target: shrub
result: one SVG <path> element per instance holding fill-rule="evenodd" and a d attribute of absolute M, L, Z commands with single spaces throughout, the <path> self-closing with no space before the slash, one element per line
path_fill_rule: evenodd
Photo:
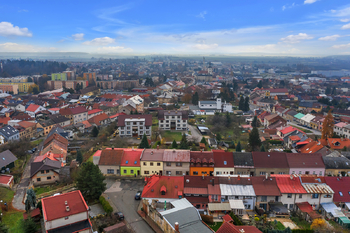
<path fill-rule="evenodd" d="M 100 195 L 99 200 L 103 208 L 107 215 L 110 215 L 113 211 L 113 209 L 107 200 L 102 196 L 101 197 Z"/>

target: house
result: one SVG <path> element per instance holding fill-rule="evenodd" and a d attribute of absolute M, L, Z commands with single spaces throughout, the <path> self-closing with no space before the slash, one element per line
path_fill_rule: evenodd
<path fill-rule="evenodd" d="M 254 226 L 236 226 L 232 223 L 227 222 L 225 221 L 216 232 L 217 233 L 245 233 L 243 232 L 250 233 L 261 233 L 261 231 L 257 228 Z"/>
<path fill-rule="evenodd" d="M 270 177 L 267 173 L 266 176 L 258 176 L 250 177 L 254 190 L 256 197 L 256 202 L 255 204 L 256 208 L 265 210 L 264 211 L 264 212 L 269 211 L 269 207 L 268 203 L 271 202 L 279 202 L 281 198 L 282 195 L 277 185 L 276 178 L 274 177 Z"/>
<path fill-rule="evenodd" d="M 188 112 L 186 111 L 176 111 L 178 110 L 166 111 L 162 110 L 158 112 L 158 121 L 159 129 L 164 130 L 187 130 L 188 128 Z"/>
<path fill-rule="evenodd" d="M 88 110 L 83 107 L 79 106 L 77 107 L 69 107 L 63 108 L 59 110 L 59 114 L 68 118 L 71 120 L 71 124 L 75 124 L 80 123 L 86 120 L 87 120 L 88 114 Z"/>
<path fill-rule="evenodd" d="M 199 210 L 201 211 L 205 211 L 207 209 L 209 201 L 208 196 L 208 187 L 214 178 L 212 177 L 204 176 L 206 177 L 196 176 L 184 176 L 184 189 L 183 194 L 186 199 L 195 207 Z"/>
<path fill-rule="evenodd" d="M 299 151 L 301 153 L 321 153 L 323 156 L 328 154 L 329 150 L 329 149 L 321 144 L 321 142 L 315 141 L 311 140 L 313 141 L 304 140 L 306 141 L 296 143 L 297 146 L 300 146 Z"/>
<path fill-rule="evenodd" d="M 37 136 L 38 134 L 37 128 L 38 124 L 36 123 L 26 121 L 22 121 L 18 123 L 18 127 L 19 126 L 25 130 L 23 130 L 20 131 L 20 138 L 29 138 L 29 139 Z"/>
<path fill-rule="evenodd" d="M 289 167 L 290 169 L 289 174 L 300 174 L 298 175 L 304 174 L 308 175 L 310 174 L 322 176 L 325 175 L 325 165 L 323 162 L 322 158 L 322 154 L 318 153 L 288 153 L 286 154 Z"/>
<path fill-rule="evenodd" d="M 308 198 L 307 197 L 307 193 L 303 186 L 302 187 L 301 182 L 298 176 L 294 175 L 279 175 L 273 174 L 275 175 L 271 175 L 271 176 L 276 178 L 277 185 L 282 195 L 281 197 L 281 201 L 286 208 L 290 210 L 293 210 L 296 203 L 307 202 Z"/>
<path fill-rule="evenodd" d="M 128 99 L 123 103 L 123 107 L 130 105 L 133 108 L 139 113 L 143 113 L 144 111 L 144 101 L 139 95 L 135 95 L 137 96 L 134 96 Z"/>
<path fill-rule="evenodd" d="M 141 168 L 141 175 L 145 176 L 149 176 L 154 174 L 159 175 L 163 175 L 163 159 L 164 149 L 159 149 L 159 147 L 156 148 L 158 149 L 145 149 L 142 154 L 140 160 L 142 161 L 140 162 Z"/>
<path fill-rule="evenodd" d="M 301 113 L 296 113 L 298 114 L 294 115 L 294 121 L 298 122 L 299 124 L 300 122 L 302 117 L 306 116 L 305 115 Z"/>
<path fill-rule="evenodd" d="M 286 155 L 286 153 L 278 152 L 252 152 L 253 161 L 254 161 L 255 172 L 256 176 L 262 175 L 266 176 L 266 173 L 273 174 L 289 174 L 289 167 Z"/>
<path fill-rule="evenodd" d="M 191 151 L 190 154 L 190 175 L 195 176 L 213 176 L 214 169 L 215 163 L 212 151 Z"/>
<path fill-rule="evenodd" d="M 141 197 L 148 200 L 150 203 L 154 199 L 159 200 L 157 201 L 163 203 L 166 201 L 167 203 L 173 201 L 183 198 L 184 182 L 184 177 L 180 176 L 166 176 L 152 175 L 151 177 L 145 178 L 146 184 L 143 189 Z M 164 207 L 164 203 L 162 206 Z"/>
<path fill-rule="evenodd" d="M 91 109 L 93 110 L 89 110 L 88 113 L 88 118 L 86 119 L 89 119 L 93 117 L 103 113 L 104 112 L 100 109 Z"/>
<path fill-rule="evenodd" d="M 214 159 L 215 163 L 214 170 L 214 174 L 215 176 L 226 175 L 226 176 L 234 174 L 235 168 L 233 156 L 232 152 L 227 152 L 220 150 L 212 150 L 213 152 Z"/>
<path fill-rule="evenodd" d="M 40 153 L 42 155 L 43 155 L 48 152 L 50 152 L 56 154 L 61 154 L 62 156 L 62 162 L 65 163 L 66 161 L 67 152 L 68 148 L 68 140 L 64 137 L 57 133 L 52 133 L 54 134 L 49 135 L 43 143 L 43 148 Z"/>
<path fill-rule="evenodd" d="M 106 125 L 110 123 L 110 119 L 108 115 L 104 113 L 97 115 L 89 119 L 89 120 L 87 121 L 93 125 L 97 126 L 97 127 Z"/>
<path fill-rule="evenodd" d="M 143 151 L 143 149 L 123 149 L 124 151 L 121 161 L 120 165 L 121 175 L 124 176 L 139 176 L 141 175 L 140 170 L 140 158 Z"/>
<path fill-rule="evenodd" d="M 285 126 L 287 122 L 286 120 L 277 114 L 273 114 L 266 116 L 264 119 L 264 126 L 267 128 L 278 128 L 276 127 L 270 127 L 274 124 L 280 122 L 280 125 L 278 126 Z"/>
<path fill-rule="evenodd" d="M 294 121 L 294 117 L 297 113 L 297 112 L 293 110 L 289 110 L 284 116 L 287 120 L 289 122 L 293 122 Z"/>
<path fill-rule="evenodd" d="M 74 191 L 62 194 L 44 198 L 42 200 L 42 209 L 44 230 L 46 233 L 59 232 L 73 232 L 88 233 L 92 233 L 92 225 L 89 219 L 88 207 L 79 189 L 78 191 Z"/>
<path fill-rule="evenodd" d="M 253 160 L 252 153 L 248 152 L 235 152 L 233 153 L 234 167 L 234 174 L 241 175 L 245 175 L 254 176 L 255 172 L 254 162 Z"/>
<path fill-rule="evenodd" d="M 31 183 L 32 185 L 37 186 L 43 185 L 52 184 L 60 180 L 60 169 L 62 166 L 62 162 L 54 160 L 51 160 L 50 158 L 46 158 L 39 162 L 35 162 L 31 163 L 30 171 Z"/>
<path fill-rule="evenodd" d="M 203 115 L 207 115 L 206 113 L 210 113 L 221 112 L 222 110 L 222 103 L 221 98 L 218 98 L 214 101 L 200 101 L 198 102 L 198 106 L 201 111 L 204 111 L 205 114 Z"/>
<path fill-rule="evenodd" d="M 350 181 L 350 177 L 341 177 L 343 176 L 335 177 L 331 177 L 328 176 L 324 177 L 326 184 L 334 191 L 333 200 L 334 203 L 343 208 L 346 208 L 345 204 L 350 202 L 350 187 L 349 185 Z"/>
<path fill-rule="evenodd" d="M 169 176 L 178 176 L 189 175 L 190 167 L 190 150 L 176 150 L 166 149 L 165 151 L 164 149 L 163 160 L 163 174 Z"/>
<path fill-rule="evenodd" d="M 152 130 L 151 132 L 152 122 L 152 115 L 120 115 L 118 119 L 118 123 L 117 124 L 119 131 L 119 135 L 122 137 L 142 137 L 145 133 L 146 135 L 147 136 L 151 136 Z"/>
<path fill-rule="evenodd" d="M 325 165 L 325 176 L 350 176 L 350 161 L 348 158 L 340 156 L 338 157 L 333 157 L 323 156 L 323 161 Z"/>
<path fill-rule="evenodd" d="M 14 177 L 12 175 L 2 174 L 0 176 L 0 186 L 5 187 L 11 189 L 12 189 L 12 188 L 14 184 Z"/>
<path fill-rule="evenodd" d="M 34 104 L 30 104 L 26 109 L 27 110 L 25 110 L 27 114 L 34 118 L 35 118 L 37 113 L 43 111 L 47 109 L 42 106 Z"/>
<path fill-rule="evenodd" d="M 8 171 L 14 167 L 14 163 L 17 159 L 15 155 L 9 150 L 7 150 L 0 153 L 0 171 L 3 172 Z"/>
<path fill-rule="evenodd" d="M 109 148 L 110 149 L 106 149 L 102 150 L 99 161 L 98 166 L 99 164 L 99 168 L 104 175 L 120 175 L 120 167 L 122 158 L 124 151 L 123 149 Z"/>
<path fill-rule="evenodd" d="M 13 127 L 9 125 L 7 125 L 0 128 L 0 135 L 4 136 L 5 142 L 8 142 L 20 140 L 20 138 L 19 131 Z"/>
<path fill-rule="evenodd" d="M 24 105 L 20 103 L 9 103 L 7 106 L 7 107 L 16 111 L 25 112 L 26 110 Z"/>
<path fill-rule="evenodd" d="M 300 118 L 300 123 L 302 124 L 310 127 L 311 123 L 311 122 L 315 117 L 316 116 L 309 114 L 308 114 L 304 115 L 304 116 Z"/>

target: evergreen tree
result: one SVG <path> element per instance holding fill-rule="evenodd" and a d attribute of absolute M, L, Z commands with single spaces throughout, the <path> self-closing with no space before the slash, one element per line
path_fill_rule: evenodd
<path fill-rule="evenodd" d="M 83 160 L 83 156 L 81 151 L 79 149 L 77 152 L 77 156 L 76 161 L 80 163 L 78 164 L 82 164 Z"/>
<path fill-rule="evenodd" d="M 236 146 L 236 152 L 241 152 L 242 150 L 240 141 L 239 140 Z"/>
<path fill-rule="evenodd" d="M 182 138 L 180 144 L 179 149 L 188 149 L 189 147 L 186 135 L 185 134 L 184 132 L 182 135 Z"/>
<path fill-rule="evenodd" d="M 101 172 L 98 166 L 99 165 L 95 165 L 91 162 L 86 162 L 81 165 L 76 179 L 77 185 L 76 185 L 78 190 L 80 190 L 85 199 L 90 200 L 97 200 L 100 196 L 106 189 L 106 183 L 103 182 L 105 178 L 103 174 Z"/>
<path fill-rule="evenodd" d="M 207 141 L 203 136 L 200 142 L 201 143 L 205 143 L 203 144 L 207 145 Z"/>
<path fill-rule="evenodd" d="M 97 127 L 95 125 L 91 133 L 92 137 L 97 137 L 99 133 L 99 131 Z"/>
<path fill-rule="evenodd" d="M 248 95 L 245 99 L 244 106 L 244 111 L 249 111 L 250 109 L 249 103 L 249 99 Z"/>
<path fill-rule="evenodd" d="M 217 133 L 216 138 L 217 142 L 220 142 L 222 139 L 222 137 L 220 133 Z"/>
<path fill-rule="evenodd" d="M 240 97 L 239 106 L 239 110 L 245 111 L 244 110 L 244 105 L 245 101 L 243 96 Z"/>
<path fill-rule="evenodd" d="M 21 223 L 22 227 L 21 225 L 22 229 L 22 232 L 29 233 L 36 233 L 37 231 L 37 226 L 36 224 L 31 217 L 27 217 L 29 218 L 25 220 L 22 220 L 22 225 Z"/>
<path fill-rule="evenodd" d="M 257 116 L 254 116 L 251 126 L 254 127 L 258 127 L 258 123 Z"/>
<path fill-rule="evenodd" d="M 258 88 L 262 88 L 263 84 L 262 86 L 262 81 L 260 80 L 257 85 Z"/>
<path fill-rule="evenodd" d="M 264 145 L 261 145 L 260 150 L 261 152 L 265 152 L 265 148 Z"/>
<path fill-rule="evenodd" d="M 178 145 L 176 141 L 175 142 L 175 138 L 172 143 L 172 149 L 177 149 L 178 147 Z"/>
<path fill-rule="evenodd" d="M 199 99 L 198 91 L 197 93 L 196 91 L 192 98 L 192 104 L 194 105 L 198 105 Z"/>
<path fill-rule="evenodd" d="M 229 112 L 226 112 L 226 127 L 230 127 L 232 122 L 231 116 L 230 116 Z"/>
<path fill-rule="evenodd" d="M 150 146 L 148 142 L 148 140 L 146 134 L 144 134 L 142 138 L 141 142 L 139 146 L 140 149 L 150 148 Z"/>
<path fill-rule="evenodd" d="M 36 195 L 33 189 L 31 188 L 29 189 L 27 189 L 26 196 L 25 204 L 25 208 L 27 212 L 30 211 L 31 208 L 36 206 Z"/>
<path fill-rule="evenodd" d="M 249 135 L 249 145 L 250 145 L 252 150 L 254 151 L 261 146 L 261 140 L 260 138 L 258 129 L 255 126 Z"/>

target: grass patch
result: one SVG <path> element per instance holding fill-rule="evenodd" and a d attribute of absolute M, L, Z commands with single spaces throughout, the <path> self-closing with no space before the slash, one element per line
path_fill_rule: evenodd
<path fill-rule="evenodd" d="M 214 224 L 210 225 L 208 224 L 209 227 L 216 232 L 220 227 L 223 223 L 224 222 L 214 222 Z"/>
<path fill-rule="evenodd" d="M 43 140 L 44 139 L 38 139 L 40 140 L 36 140 L 32 142 L 31 141 L 31 145 L 34 147 L 38 146 Z"/>
<path fill-rule="evenodd" d="M 3 187 L 0 187 L 0 199 L 4 202 L 10 203 L 11 202 L 14 195 L 14 191 L 11 190 Z"/>
<path fill-rule="evenodd" d="M 299 129 L 304 132 L 307 133 L 312 133 L 312 131 L 299 127 L 293 125 L 293 127 Z"/>
<path fill-rule="evenodd" d="M 34 188 L 34 190 L 37 196 L 41 194 L 55 190 L 60 188 L 66 185 L 62 184 L 59 184 L 57 185 L 53 185 L 42 187 L 40 187 Z"/>
<path fill-rule="evenodd" d="M 181 141 L 182 137 L 182 133 L 180 132 L 174 132 L 167 130 L 169 131 L 163 131 L 162 134 L 161 132 L 162 138 L 164 138 L 166 142 L 172 142 L 174 140 L 178 142 Z"/>
<path fill-rule="evenodd" d="M 299 228 L 304 229 L 310 229 L 311 224 L 304 220 L 301 220 L 297 217 L 291 217 L 291 219 L 295 224 L 299 226 Z"/>
<path fill-rule="evenodd" d="M 282 230 L 286 229 L 284 225 L 279 221 L 277 221 L 277 224 L 275 226 L 277 230 Z"/>
<path fill-rule="evenodd" d="M 18 211 L 13 210 L 11 207 L 11 203 L 14 195 L 14 191 L 11 190 L 3 187 L 0 187 L 0 198 L 2 201 L 7 203 L 9 207 L 9 211 L 8 212 L 4 211 L 3 214 L 2 220 L 5 225 L 9 228 L 9 233 L 16 232 L 23 232 L 21 228 L 21 219 L 23 219 L 23 213 Z"/>

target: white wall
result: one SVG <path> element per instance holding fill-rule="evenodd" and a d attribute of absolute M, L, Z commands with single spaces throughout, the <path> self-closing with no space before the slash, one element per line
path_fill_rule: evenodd
<path fill-rule="evenodd" d="M 57 219 L 50 221 L 46 221 L 45 224 L 46 231 L 67 225 L 71 224 L 88 219 L 88 214 L 87 212 L 84 212 L 69 216 L 68 219 L 62 218 Z"/>

